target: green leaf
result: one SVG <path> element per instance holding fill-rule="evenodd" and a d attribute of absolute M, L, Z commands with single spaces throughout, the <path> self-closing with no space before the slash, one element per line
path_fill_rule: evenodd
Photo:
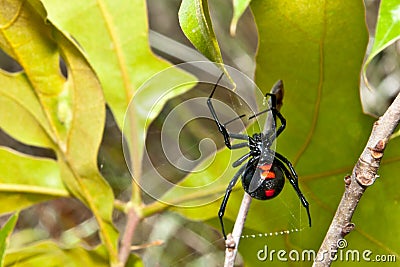
<path fill-rule="evenodd" d="M 230 33 L 233 37 L 236 33 L 236 30 L 237 24 L 240 18 L 249 5 L 251 1 L 252 0 L 232 0 L 233 4 L 233 11 L 234 9 L 233 15 L 230 26 Z"/>
<path fill-rule="evenodd" d="M 22 137 L 31 142 L 39 140 L 45 145 L 42 136 L 47 135 L 52 142 L 51 146 L 56 152 L 62 179 L 69 191 L 87 205 L 93 213 L 98 223 L 101 237 L 110 254 L 110 261 L 117 262 L 117 233 L 112 224 L 112 216 L 114 196 L 110 187 L 99 173 L 97 166 L 97 153 L 102 137 L 105 118 L 105 104 L 100 84 L 94 72 L 75 43 L 66 37 L 54 26 L 46 21 L 46 13 L 40 3 L 35 1 L 9 1 L 2 3 L 1 13 L 0 44 L 2 49 L 17 61 L 22 67 L 27 80 L 36 99 L 35 101 L 30 98 L 14 99 L 10 105 L 18 106 L 17 102 L 27 99 L 27 102 L 12 111 L 18 112 L 14 116 L 22 114 L 24 119 L 32 124 L 34 120 L 44 131 L 38 131 L 41 138 L 17 134 L 12 136 L 18 138 Z M 68 77 L 64 79 L 60 69 L 60 57 L 66 63 Z M 17 88 L 22 82 L 20 76 L 16 75 L 14 80 Z M 16 132 L 15 128 L 7 127 L 13 130 L 11 134 Z M 5 125 L 12 124 L 5 121 Z"/>
<path fill-rule="evenodd" d="M 210 16 L 208 8 L 208 0 L 183 0 L 180 7 L 178 15 L 180 25 L 183 31 L 186 36 L 197 49 L 205 56 L 212 61 L 219 63 L 223 63 L 222 57 L 215 34 L 213 30 Z"/>
<path fill-rule="evenodd" d="M 13 231 L 18 218 L 18 213 L 15 213 L 10 217 L 0 230 L 0 267 L 4 266 L 4 257 L 5 253 L 8 243 L 10 237 Z"/>
<path fill-rule="evenodd" d="M 114 198 L 112 190 L 97 169 L 97 156 L 98 150 L 102 137 L 102 128 L 104 127 L 105 113 L 104 101 L 100 85 L 93 71 L 86 60 L 75 46 L 61 34 L 56 34 L 54 38 L 58 41 L 64 59 L 69 71 L 69 77 L 67 84 L 73 94 L 73 100 L 71 104 L 73 117 L 71 121 L 71 128 L 69 132 L 67 151 L 62 153 L 58 152 L 58 157 L 62 176 L 69 189 L 90 208 L 97 220 L 99 227 L 102 239 L 110 254 L 110 260 L 113 262 L 117 261 L 117 243 L 118 235 L 113 225 L 112 220 L 113 202 Z"/>
<path fill-rule="evenodd" d="M 3 168 L 0 168 L 0 196 L 3 200 L 3 204 L 0 208 L 0 213 L 4 213 L 19 210 L 49 199 L 69 196 L 68 192 L 65 188 L 61 179 L 57 163 L 51 159 L 33 157 L 16 152 L 8 148 L 0 147 L 0 164 Z"/>
<path fill-rule="evenodd" d="M 107 103 L 111 109 L 119 127 L 122 131 L 126 111 L 131 100 L 143 83 L 148 79 L 159 72 L 170 67 L 170 64 L 158 58 L 151 52 L 148 40 L 147 13 L 144 0 L 124 1 L 117 5 L 112 1 L 104 1 L 97 3 L 89 1 L 48 1 L 43 1 L 49 15 L 48 19 L 62 30 L 71 34 L 76 39 L 86 52 L 89 61 L 95 70 L 101 82 Z M 146 130 L 151 121 L 148 119 L 154 117 L 153 111 L 142 105 L 134 106 L 129 122 L 133 128 L 129 130 L 129 145 L 130 156 L 131 162 L 127 165 L 132 165 L 135 172 L 136 179 L 140 177 L 142 154 Z M 171 84 L 170 80 L 188 80 L 191 76 L 176 68 L 171 71 L 169 76 L 155 87 L 149 90 L 147 94 L 149 100 L 159 99 L 159 105 L 164 104 L 167 98 L 158 99 L 164 93 L 166 85 Z M 134 186 L 132 193 L 135 203 L 140 204 L 138 188 Z M 106 205 L 111 205 L 112 201 L 108 201 Z M 168 97 L 174 97 L 169 93 Z"/>
<path fill-rule="evenodd" d="M 2 85 L 0 88 L 0 127 L 16 139 L 26 144 L 50 148 L 53 146 L 52 140 L 54 137 L 50 129 L 50 126 L 46 120 L 46 116 L 41 107 L 41 105 L 34 92 L 25 74 L 21 73 L 13 74 L 6 73 L 0 70 L 0 82 Z"/>
<path fill-rule="evenodd" d="M 65 248 L 60 247 L 60 245 L 50 241 L 44 241 L 19 249 L 10 249 L 7 254 L 5 260 L 6 266 L 14 266 L 18 265 L 25 266 L 68 266 L 75 267 L 88 266 L 86 267 L 95 266 L 110 266 L 106 248 L 103 246 L 99 246 L 94 249 L 90 250 L 81 247 Z M 129 267 L 136 267 L 143 266 L 141 261 L 136 255 L 131 255 L 126 266 Z"/>
<path fill-rule="evenodd" d="M 97 221 L 102 240 L 110 254 L 110 259 L 114 264 L 117 260 L 117 246 L 118 234 L 112 222 L 113 200 L 112 192 L 108 185 L 100 174 L 92 169 L 82 170 L 72 168 L 65 161 L 59 161 L 59 163 L 61 174 L 68 182 L 70 189 L 79 198 L 90 208 Z"/>
<path fill-rule="evenodd" d="M 394 42 L 400 38 L 400 5 L 397 1 L 385 0 L 381 0 L 380 5 L 379 12 L 376 27 L 375 35 L 373 45 L 364 67 L 364 75 L 368 65 L 374 57 L 384 49 Z"/>
<path fill-rule="evenodd" d="M 93 250 L 88 250 L 81 247 L 67 248 L 63 248 L 51 241 L 44 241 L 19 249 L 10 249 L 7 254 L 5 260 L 6 266 L 14 266 L 18 265 L 27 266 L 86 266 L 109 266 L 109 262 L 106 250 L 104 246 L 100 246 Z"/>
<path fill-rule="evenodd" d="M 282 151 L 296 166 L 301 175 L 328 170 L 338 169 L 353 164 L 358 155 L 352 151 L 359 151 L 364 143 L 355 142 L 362 138 L 366 139 L 370 130 L 371 119 L 363 114 L 360 104 L 358 91 L 359 75 L 367 42 L 367 34 L 364 22 L 364 9 L 362 3 L 346 1 L 336 1 L 335 4 L 327 2 L 318 3 L 307 0 L 294 3 L 287 1 L 259 1 L 255 0 L 251 5 L 259 31 L 259 46 L 257 55 L 256 84 L 267 92 L 278 79 L 284 80 L 285 90 L 284 104 L 281 111 L 285 116 L 288 122 L 287 128 L 277 142 L 277 150 Z M 351 46 L 347 46 L 350 36 L 353 41 Z M 334 155 L 340 160 L 330 160 Z"/>
<path fill-rule="evenodd" d="M 39 101 L 43 107 L 43 111 L 47 119 L 52 121 L 52 130 L 60 140 L 65 140 L 67 132 L 67 125 L 59 119 L 59 101 L 58 96 L 63 90 L 64 79 L 61 74 L 59 68 L 59 56 L 56 43 L 49 41 L 51 34 L 51 28 L 45 24 L 30 4 L 19 1 L 11 1 L 2 4 L 0 36 L 0 43 L 1 47 L 6 53 L 17 61 L 23 68 L 28 80 L 32 87 L 36 88 L 36 93 Z M 38 117 L 41 115 L 31 111 L 34 116 Z M 32 20 L 28 21 L 24 16 L 25 14 Z M 39 60 L 46 60 L 41 64 L 37 64 Z M 47 125 L 42 125 L 45 130 Z"/>
<path fill-rule="evenodd" d="M 71 34 L 84 49 L 89 61 L 95 70 L 101 82 L 107 103 L 110 107 L 121 130 L 125 113 L 131 99 L 137 90 L 148 78 L 171 65 L 155 56 L 151 51 L 148 42 L 147 13 L 144 0 L 124 1 L 117 4 L 113 1 L 103 1 L 96 3 L 92 1 L 81 1 L 77 0 L 69 1 L 53 1 L 44 0 L 43 2 L 48 12 L 48 19 L 62 30 Z M 187 75 L 179 69 L 172 74 L 178 79 Z M 158 93 L 162 92 L 162 87 L 160 87 Z"/>

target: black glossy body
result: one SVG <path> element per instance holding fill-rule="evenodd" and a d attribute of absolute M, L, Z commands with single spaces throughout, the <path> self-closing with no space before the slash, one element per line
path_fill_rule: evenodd
<path fill-rule="evenodd" d="M 243 187 L 246 193 L 247 193 L 252 197 L 256 199 L 263 200 L 271 199 L 277 196 L 282 190 L 284 186 L 285 182 L 285 178 L 282 170 L 281 170 L 276 162 L 273 162 L 272 165 L 267 163 L 259 165 L 257 162 L 252 163 L 248 162 L 245 170 L 241 178 Z M 252 181 L 255 177 L 260 180 L 260 184 L 253 190 L 251 190 L 250 185 Z"/>

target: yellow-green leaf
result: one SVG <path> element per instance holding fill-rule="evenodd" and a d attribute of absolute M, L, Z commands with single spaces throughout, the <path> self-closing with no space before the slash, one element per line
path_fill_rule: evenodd
<path fill-rule="evenodd" d="M 373 41 L 373 45 L 369 55 L 365 63 L 363 70 L 363 74 L 367 82 L 366 70 L 371 60 L 383 50 L 390 45 L 400 38 L 400 4 L 398 1 L 386 0 L 381 0 L 380 5 L 379 12 L 376 26 L 375 35 Z"/>
<path fill-rule="evenodd" d="M 68 129 L 58 117 L 58 96 L 63 89 L 63 85 L 65 80 L 62 76 L 59 67 L 59 56 L 57 44 L 49 40 L 51 36 L 51 27 L 44 22 L 28 1 L 8 1 L 1 3 L 0 24 L 0 45 L 2 49 L 22 66 L 31 86 L 35 88 L 35 93 L 39 99 L 47 118 L 51 121 L 51 125 L 55 134 L 59 140 L 65 140 Z"/>
<path fill-rule="evenodd" d="M 10 217 L 0 230 L 0 266 L 3 267 L 4 265 L 4 257 L 5 251 L 8 245 L 10 236 L 13 231 L 18 218 L 18 213 L 15 213 Z"/>
<path fill-rule="evenodd" d="M 9 212 L 22 209 L 40 202 L 54 198 L 70 196 L 68 192 L 64 186 L 60 176 L 59 169 L 56 162 L 53 159 L 39 158 L 22 154 L 5 147 L 0 147 L 0 195 L 3 205 L 0 206 L 0 213 Z"/>
<path fill-rule="evenodd" d="M 211 61 L 219 63 L 223 63 L 222 57 L 218 43 L 215 34 L 213 30 L 210 16 L 208 8 L 208 0 L 183 0 L 178 13 L 180 25 L 182 29 L 186 36 L 199 51 Z"/>
<path fill-rule="evenodd" d="M 252 0 L 232 0 L 233 6 L 233 11 L 234 9 L 233 15 L 230 26 L 230 33 L 233 37 L 235 35 L 236 31 L 237 24 L 240 18 L 249 5 L 251 1 Z"/>
<path fill-rule="evenodd" d="M 5 259 L 5 266 L 44 266 L 42 267 L 51 266 L 64 266 L 79 267 L 84 266 L 88 267 L 93 266 L 110 266 L 109 263 L 107 252 L 104 246 L 100 246 L 92 250 L 88 250 L 81 247 L 67 248 L 63 248 L 51 241 L 44 241 L 26 247 L 11 249 L 7 252 Z"/>
<path fill-rule="evenodd" d="M 71 34 L 84 49 L 92 66 L 95 70 L 101 82 L 106 99 L 121 130 L 123 121 L 128 104 L 138 88 L 149 78 L 158 72 L 167 68 L 171 65 L 156 57 L 150 50 L 148 38 L 147 14 L 145 1 L 141 0 L 115 2 L 108 0 L 99 2 L 74 0 L 70 1 L 54 0 L 42 0 L 48 12 L 48 19 L 62 30 Z M 187 76 L 181 71 L 177 70 L 172 74 L 178 79 Z M 160 86 L 158 93 L 163 91 Z"/>
<path fill-rule="evenodd" d="M 117 3 L 108 0 L 99 2 L 74 0 L 70 1 L 53 1 L 44 0 L 43 2 L 48 12 L 48 19 L 62 30 L 71 34 L 84 49 L 89 61 L 95 70 L 101 82 L 107 104 L 111 109 L 119 127 L 123 128 L 124 117 L 129 103 L 140 87 L 147 79 L 170 66 L 170 64 L 158 58 L 151 52 L 148 39 L 147 12 L 144 0 L 124 1 Z M 146 110 L 147 106 L 139 105 L 134 107 L 130 120 L 130 124 L 133 128 L 129 137 L 130 155 L 131 162 L 127 165 L 132 165 L 135 170 L 135 174 L 139 179 L 140 175 L 142 154 L 145 136 L 145 131 L 149 124 L 151 118 L 155 118 L 154 110 Z M 176 68 L 170 72 L 171 76 L 146 93 L 149 99 L 158 99 L 158 105 L 162 105 L 167 99 L 159 99 L 170 83 L 169 79 L 178 80 L 186 80 L 189 75 Z M 134 187 L 132 193 L 136 198 L 136 202 L 140 202 L 138 189 Z M 168 96 L 173 97 L 173 93 Z"/>
<path fill-rule="evenodd" d="M 117 233 L 112 224 L 112 216 L 114 196 L 110 187 L 99 173 L 97 166 L 97 154 L 102 136 L 105 118 L 105 103 L 100 84 L 93 70 L 75 43 L 69 39 L 61 32 L 46 20 L 46 13 L 42 5 L 36 1 L 15 1 L 1 2 L 0 17 L 0 47 L 20 64 L 33 93 L 36 98 L 36 102 L 30 99 L 27 106 L 39 103 L 41 111 L 44 115 L 45 121 L 39 116 L 40 112 L 31 108 L 16 109 L 15 117 L 30 110 L 30 121 L 35 120 L 52 138 L 52 148 L 56 153 L 62 179 L 69 191 L 87 205 L 93 213 L 98 223 L 101 237 L 109 253 L 111 262 L 117 262 Z M 64 61 L 67 68 L 67 78 L 63 77 L 60 68 L 60 58 Z M 22 82 L 16 79 L 16 88 Z"/>
<path fill-rule="evenodd" d="M 51 130 L 44 111 L 29 81 L 24 73 L 11 74 L 0 70 L 0 82 L 2 85 L 0 88 L 0 127 L 10 135 L 21 142 L 31 145 L 50 148 L 54 146 L 54 136 Z"/>

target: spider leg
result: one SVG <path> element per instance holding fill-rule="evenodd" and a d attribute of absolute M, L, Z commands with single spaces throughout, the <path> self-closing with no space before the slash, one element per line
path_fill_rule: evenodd
<path fill-rule="evenodd" d="M 217 125 L 218 129 L 223 136 L 225 145 L 230 149 L 231 149 L 231 145 L 230 141 L 229 134 L 225 126 L 219 121 L 218 117 L 214 108 L 211 100 L 216 89 L 218 84 L 222 78 L 224 74 L 223 72 L 219 77 L 208 99 L 207 100 L 207 104 L 212 115 Z"/>
<path fill-rule="evenodd" d="M 241 140 L 244 140 L 249 141 L 249 139 L 250 139 L 248 135 L 233 133 L 228 133 L 230 138 Z"/>
<path fill-rule="evenodd" d="M 277 99 L 275 94 L 267 93 L 265 96 L 265 97 L 270 96 L 271 98 L 271 108 L 264 110 L 260 112 L 249 117 L 249 119 L 255 118 L 256 117 L 269 111 L 271 111 L 273 116 L 273 119 L 276 123 L 276 118 L 277 116 L 281 123 L 281 124 L 279 128 L 277 130 L 275 135 L 272 139 L 271 141 L 273 141 L 275 139 L 282 133 L 286 126 L 286 120 L 277 108 Z"/>
<path fill-rule="evenodd" d="M 251 150 L 254 142 L 253 138 L 251 138 L 251 137 L 239 134 L 234 134 L 230 135 L 231 138 L 240 139 L 244 139 L 248 141 L 249 142 L 244 142 L 232 145 L 231 147 L 232 151 L 233 149 L 237 149 L 245 147 L 249 147 L 250 148 L 250 152 L 249 152 L 242 156 L 238 159 L 232 164 L 233 167 L 237 167 L 240 165 L 250 157 L 254 154 Z"/>
<path fill-rule="evenodd" d="M 226 235 L 224 227 L 223 218 L 225 211 L 227 203 L 233 188 L 237 182 L 239 177 L 243 174 L 247 165 L 243 165 L 236 173 L 230 182 L 227 188 L 222 202 L 219 210 L 218 215 L 220 222 L 222 230 L 223 235 L 225 240 L 226 240 Z"/>
<path fill-rule="evenodd" d="M 270 96 L 271 98 L 271 109 L 273 116 L 274 121 L 276 122 L 276 117 L 278 117 L 281 123 L 281 125 L 276 132 L 275 138 L 276 138 L 282 133 L 286 126 L 286 120 L 277 108 L 277 99 L 275 94 L 272 94 L 268 93 L 264 96 Z"/>
<path fill-rule="evenodd" d="M 250 146 L 248 142 L 242 142 L 244 143 L 240 143 L 232 145 L 231 147 L 232 151 L 233 149 L 237 149 L 245 147 L 249 147 Z"/>
<path fill-rule="evenodd" d="M 226 126 L 226 125 L 235 121 L 246 116 L 247 115 L 243 114 L 241 115 L 236 117 L 232 119 L 227 122 L 224 123 L 224 126 Z"/>
<path fill-rule="evenodd" d="M 309 223 L 310 228 L 311 226 L 311 218 L 309 208 L 309 204 L 304 196 L 301 191 L 298 184 L 298 176 L 295 171 L 290 161 L 282 155 L 276 152 L 275 151 L 275 156 L 278 160 L 276 162 L 283 171 L 284 171 L 285 175 L 293 187 L 297 194 L 303 206 L 306 210 L 307 212 Z"/>
<path fill-rule="evenodd" d="M 207 104 L 211 113 L 220 133 L 223 135 L 225 144 L 229 149 L 233 149 L 231 144 L 230 139 L 231 138 L 249 141 L 249 137 L 248 136 L 243 134 L 229 133 L 226 128 L 226 125 L 232 122 L 245 116 L 246 115 L 241 115 L 229 121 L 224 124 L 221 123 L 217 115 L 213 105 L 212 102 L 212 98 L 215 91 L 219 82 L 222 78 L 224 74 L 223 72 L 218 79 L 208 99 L 207 100 Z"/>
<path fill-rule="evenodd" d="M 251 156 L 251 152 L 250 152 L 246 153 L 246 154 L 242 156 L 238 159 L 232 164 L 233 167 L 237 167 L 239 166 Z"/>

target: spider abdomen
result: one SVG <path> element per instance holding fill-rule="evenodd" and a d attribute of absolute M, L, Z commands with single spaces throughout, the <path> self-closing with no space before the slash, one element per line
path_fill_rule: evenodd
<path fill-rule="evenodd" d="M 259 163 L 248 164 L 244 173 L 242 176 L 242 184 L 245 191 L 253 198 L 261 200 L 265 200 L 273 198 L 277 196 L 282 190 L 284 186 L 285 180 L 284 174 L 277 164 L 276 165 L 274 161 L 272 164 L 268 163 L 261 164 Z"/>

